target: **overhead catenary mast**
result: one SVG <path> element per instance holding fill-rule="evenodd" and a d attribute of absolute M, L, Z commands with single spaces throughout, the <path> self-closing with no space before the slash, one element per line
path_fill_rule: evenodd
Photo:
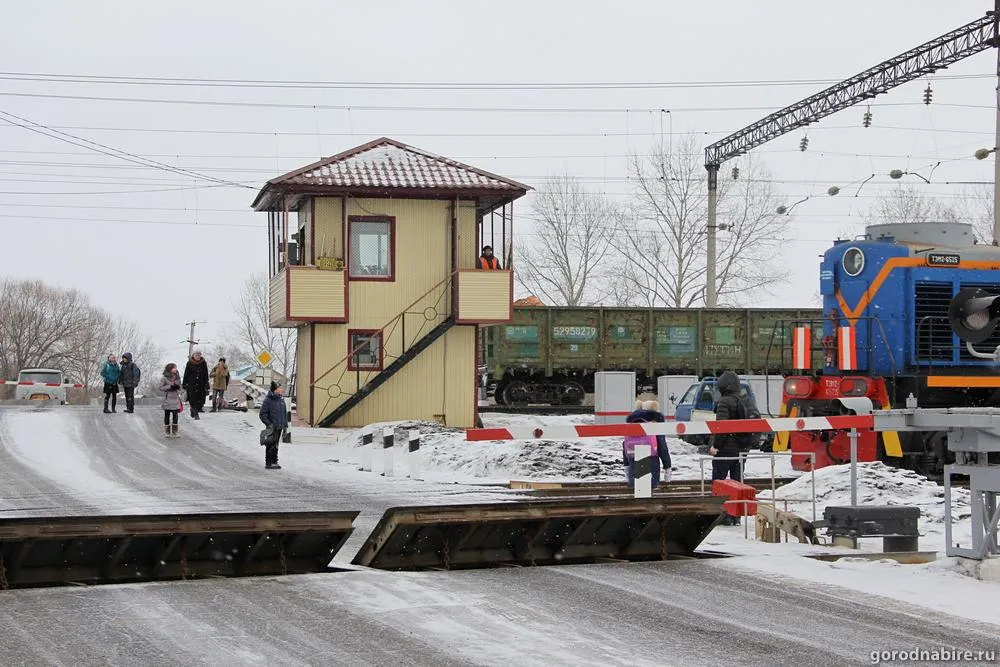
<path fill-rule="evenodd" d="M 948 66 L 991 47 L 1000 46 L 1000 0 L 996 0 L 995 7 L 983 17 L 938 37 L 767 116 L 708 146 L 705 152 L 705 164 L 708 175 L 707 263 L 706 272 L 706 307 L 717 307 L 716 249 L 718 177 L 720 166 L 727 160 L 745 153 L 793 130 L 810 124 L 898 86 Z M 994 243 L 1000 241 L 999 196 L 995 186 Z M 1000 49 L 998 49 L 997 126 L 997 145 L 1000 146 Z M 1000 176 L 1000 159 L 997 159 L 995 170 Z"/>

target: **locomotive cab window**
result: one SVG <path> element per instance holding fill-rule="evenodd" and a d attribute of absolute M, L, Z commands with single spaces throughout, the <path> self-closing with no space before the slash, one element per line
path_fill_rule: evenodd
<path fill-rule="evenodd" d="M 852 247 L 845 252 L 842 259 L 842 265 L 846 274 L 851 277 L 856 277 L 863 271 L 865 263 L 865 257 L 863 251 L 857 247 Z"/>

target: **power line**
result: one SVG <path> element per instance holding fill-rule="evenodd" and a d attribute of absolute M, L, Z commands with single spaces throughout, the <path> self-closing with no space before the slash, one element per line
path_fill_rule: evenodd
<path fill-rule="evenodd" d="M 239 187 L 249 187 L 244 185 L 202 174 L 191 170 L 180 168 L 150 159 L 97 142 L 92 141 L 60 130 L 55 130 L 35 121 L 0 110 L 0 119 L 29 131 L 91 151 L 151 168 L 164 170 L 217 183 L 223 185 L 231 185 Z"/>
<path fill-rule="evenodd" d="M 439 82 L 357 81 L 320 81 L 175 77 L 96 75 L 12 72 L 0 72 L 0 80 L 36 82 L 160 86 L 309 89 L 386 90 L 425 90 L 429 91 L 452 90 L 568 90 L 625 89 L 704 88 L 753 87 L 823 85 L 837 82 L 841 79 L 733 80 L 616 82 L 599 81 L 583 82 Z M 957 80 L 994 78 L 994 73 L 937 76 L 935 80 Z"/>
<path fill-rule="evenodd" d="M 499 133 L 477 132 L 422 132 L 402 131 L 380 132 L 390 136 L 427 138 L 588 138 L 684 136 L 690 134 L 704 136 L 729 134 L 730 130 L 710 130 L 688 131 L 679 130 L 672 132 L 613 131 L 601 132 L 511 132 Z M 281 131 L 212 129 L 157 128 L 59 125 L 52 129 L 118 132 L 197 134 L 254 136 L 355 137 L 366 132 Z M 911 132 L 940 132 L 993 137 L 994 131 L 961 129 L 895 126 L 879 124 L 874 127 L 881 130 L 891 130 Z M 824 131 L 852 129 L 859 129 L 858 125 L 839 125 L 835 126 L 819 126 L 809 129 L 812 133 Z M 368 132 L 373 135 L 381 134 L 377 132 Z M 159 157 L 174 157 L 168 154 Z M 306 159 L 315 159 L 313 154 Z"/>
<path fill-rule="evenodd" d="M 27 98 L 183 105 L 234 107 L 302 109 L 310 110 L 412 112 L 501 113 L 618 114 L 623 113 L 702 112 L 771 111 L 774 106 L 716 107 L 689 107 L 668 109 L 658 108 L 554 107 L 479 107 L 475 106 L 377 105 L 364 104 L 352 105 L 341 105 L 215 100 L 172 99 L 106 96 L 67 95 L 9 92 L 0 92 L 0 96 Z M 995 110 L 995 106 L 983 105 L 936 103 L 937 107 Z M 879 107 L 924 107 L 922 102 L 883 102 Z"/>
<path fill-rule="evenodd" d="M 205 228 L 240 228 L 264 231 L 266 226 L 262 219 L 261 224 L 209 223 L 173 221 L 140 220 L 130 219 L 118 219 L 67 217 L 53 216 L 21 215 L 10 215 L 0 214 L 0 219 L 16 221 L 21 220 L 84 223 L 115 223 L 119 224 L 185 226 Z"/>

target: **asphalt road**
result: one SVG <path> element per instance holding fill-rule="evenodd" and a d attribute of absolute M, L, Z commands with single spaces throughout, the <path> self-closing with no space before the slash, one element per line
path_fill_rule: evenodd
<path fill-rule="evenodd" d="M 449 572 L 395 573 L 362 570 L 287 577 L 0 591 L 0 665 L 442 665 L 871 665 L 870 651 L 956 646 L 973 650 L 997 650 L 999 629 L 834 587 L 819 587 L 735 567 L 725 559 Z M 0 515 L 212 510 L 363 509 L 365 519 L 345 550 L 347 561 L 385 506 L 488 498 L 480 489 L 458 494 L 450 487 L 400 481 L 389 486 L 358 474 L 322 481 L 286 469 L 278 476 L 215 440 L 187 436 L 176 442 L 158 437 L 158 415 L 151 411 L 107 419 L 98 409 L 76 408 L 59 412 L 0 410 Z"/>

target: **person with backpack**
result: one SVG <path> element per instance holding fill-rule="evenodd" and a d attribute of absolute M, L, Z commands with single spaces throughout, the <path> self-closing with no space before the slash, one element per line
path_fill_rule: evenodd
<path fill-rule="evenodd" d="M 736 459 L 742 451 L 743 434 L 717 434 L 712 436 L 709 452 L 715 459 L 712 463 L 713 471 L 712 480 L 730 478 L 737 481 L 742 481 L 742 472 L 740 461 Z M 744 407 L 740 397 L 740 381 L 735 373 L 727 370 L 720 375 L 716 385 L 720 396 L 715 406 L 716 421 L 744 419 Z"/>
<path fill-rule="evenodd" d="M 717 434 L 712 436 L 709 452 L 715 458 L 712 462 L 712 480 L 725 480 L 727 476 L 736 481 L 742 482 L 743 477 L 741 462 L 739 458 L 745 438 L 749 434 Z M 726 370 L 720 375 L 716 385 L 720 395 L 715 407 L 716 421 L 746 418 L 745 407 L 740 396 L 740 380 L 734 372 Z M 738 524 L 738 519 L 727 515 L 724 522 L 729 525 Z"/>
<path fill-rule="evenodd" d="M 651 463 L 652 489 L 657 488 L 661 480 L 661 462 L 664 470 L 664 481 L 669 482 L 672 475 L 671 459 L 666 443 L 666 436 L 658 435 L 656 436 L 626 436 L 623 441 L 623 463 L 627 469 L 627 476 L 629 484 L 634 487 L 636 472 L 635 449 L 636 445 L 648 445 L 652 454 Z M 651 423 L 664 422 L 665 418 L 658 410 L 658 401 L 637 401 L 635 410 L 626 419 L 626 423 Z"/>

